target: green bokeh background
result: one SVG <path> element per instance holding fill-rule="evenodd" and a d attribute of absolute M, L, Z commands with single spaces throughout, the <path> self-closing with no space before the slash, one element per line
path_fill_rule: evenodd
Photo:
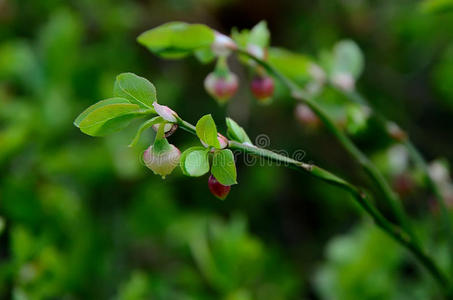
<path fill-rule="evenodd" d="M 193 57 L 179 61 L 166 61 L 154 56 L 136 42 L 137 34 L 166 22 L 177 20 L 206 24 L 227 34 L 233 27 L 250 28 L 265 19 L 272 34 L 272 44 L 317 57 L 321 51 L 329 51 L 337 41 L 346 38 L 356 41 L 365 54 L 365 72 L 356 84 L 377 110 L 406 129 L 429 161 L 441 157 L 452 161 L 453 73 L 453 17 L 451 0 L 436 6 L 436 2 L 343 0 L 298 1 L 178 0 L 162 1 L 60 0 L 0 0 L 0 299 L 224 299 L 229 300 L 270 299 L 441 299 L 434 282 L 406 251 L 375 228 L 343 191 L 281 167 L 238 164 L 238 182 L 224 202 L 214 199 L 207 187 L 207 177 L 187 178 L 178 169 L 164 181 L 140 164 L 140 154 L 152 141 L 153 133 L 149 130 L 135 148 L 126 148 L 139 123 L 105 138 L 93 138 L 83 134 L 71 123 L 83 109 L 99 100 L 111 97 L 115 75 L 131 71 L 151 80 L 156 86 L 160 103 L 170 106 L 188 121 L 194 122 L 204 114 L 212 113 L 223 132 L 225 115 L 231 116 L 245 128 L 252 139 L 261 134 L 269 136 L 271 149 L 288 151 L 305 150 L 304 160 L 332 170 L 360 185 L 373 189 L 365 174 L 325 129 L 309 130 L 294 118 L 295 104 L 280 85 L 272 106 L 258 105 L 247 88 L 248 73 L 235 60 L 231 61 L 232 70 L 241 77 L 240 90 L 226 107 L 220 107 L 203 90 L 203 79 L 213 68 L 212 64 L 202 65 Z M 415 178 L 413 187 L 403 198 L 429 251 L 443 268 L 448 260 L 436 209 L 432 207 L 429 193 L 417 181 L 417 170 L 404 163 L 397 149 L 370 126 L 353 138 L 378 164 L 391 180 L 402 174 Z M 178 130 L 172 137 L 172 143 L 183 149 L 198 143 L 194 138 Z M 339 95 L 327 90 L 325 97 L 338 102 Z"/>

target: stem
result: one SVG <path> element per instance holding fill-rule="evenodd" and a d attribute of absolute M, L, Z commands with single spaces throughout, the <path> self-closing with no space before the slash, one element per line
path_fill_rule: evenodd
<path fill-rule="evenodd" d="M 371 178 L 376 184 L 382 193 L 387 203 L 395 217 L 411 236 L 415 243 L 420 244 L 404 211 L 404 209 L 398 196 L 393 191 L 387 181 L 379 170 L 367 157 L 362 151 L 355 146 L 355 145 L 343 131 L 336 126 L 334 121 L 328 116 L 310 95 L 300 88 L 300 87 L 269 64 L 244 50 L 238 48 L 237 52 L 252 59 L 281 81 L 291 92 L 293 98 L 303 101 L 310 107 L 342 145 L 360 164 Z"/>
<path fill-rule="evenodd" d="M 411 158 L 423 173 L 424 179 L 428 187 L 434 195 L 439 207 L 441 211 L 442 222 L 443 222 L 447 234 L 450 253 L 453 253 L 453 223 L 444 197 L 441 192 L 439 187 L 436 182 L 432 178 L 425 160 L 419 151 L 410 140 L 407 136 L 402 143 L 406 148 Z M 385 126 L 391 122 L 380 114 L 379 114 L 371 108 L 367 100 L 359 93 L 355 91 L 346 92 L 337 88 L 330 83 L 329 86 L 340 92 L 351 101 L 365 106 L 369 108 L 381 123 Z M 453 258 L 450 262 L 453 271 Z"/>
<path fill-rule="evenodd" d="M 424 252 L 407 232 L 394 225 L 381 214 L 371 203 L 367 195 L 345 180 L 330 172 L 315 165 L 301 162 L 265 149 L 259 148 L 255 146 L 241 143 L 234 141 L 229 141 L 228 148 L 238 150 L 245 154 L 250 154 L 283 164 L 288 167 L 295 169 L 300 172 L 307 173 L 330 184 L 335 185 L 350 193 L 362 209 L 369 214 L 379 228 L 380 228 L 412 253 L 418 260 L 429 272 L 444 291 L 448 291 L 448 281 L 446 276 L 442 273 L 431 259 Z M 177 116 L 177 124 L 184 130 L 192 134 L 196 135 L 195 126 Z"/>
<path fill-rule="evenodd" d="M 324 181 L 330 184 L 335 185 L 350 193 L 362 209 L 371 216 L 377 226 L 392 237 L 396 241 L 402 245 L 412 253 L 432 275 L 443 291 L 448 289 L 448 281 L 446 276 L 442 273 L 431 259 L 412 239 L 407 233 L 394 225 L 383 216 L 371 203 L 367 195 L 345 180 L 328 171 L 321 168 L 315 165 L 303 163 L 281 155 L 268 150 L 249 145 L 242 144 L 235 141 L 229 141 L 229 148 L 239 150 L 244 153 L 252 154 L 261 157 L 266 158 L 271 161 L 279 162 L 285 164 L 289 164 L 289 167 L 308 174 Z"/>

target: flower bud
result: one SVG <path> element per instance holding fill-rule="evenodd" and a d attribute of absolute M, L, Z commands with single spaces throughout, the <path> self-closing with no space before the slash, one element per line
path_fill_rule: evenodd
<path fill-rule="evenodd" d="M 350 74 L 346 73 L 338 73 L 333 76 L 332 81 L 333 84 L 342 90 L 346 91 L 350 91 L 354 90 L 355 86 L 355 79 Z"/>
<path fill-rule="evenodd" d="M 143 160 L 146 166 L 153 171 L 157 175 L 161 175 L 164 179 L 166 175 L 170 174 L 179 163 L 181 153 L 179 149 L 173 145 L 168 143 L 166 139 L 161 139 L 155 141 L 154 145 L 150 146 L 143 154 Z"/>
<path fill-rule="evenodd" d="M 237 46 L 235 42 L 229 37 L 216 31 L 215 32 L 215 39 L 211 47 L 212 51 L 218 56 L 228 56 L 231 52 L 231 50 L 233 50 L 237 49 Z"/>
<path fill-rule="evenodd" d="M 311 128 L 316 128 L 320 125 L 320 121 L 316 114 L 305 104 L 298 104 L 296 107 L 295 112 L 295 116 L 296 118 L 302 125 L 307 126 Z"/>
<path fill-rule="evenodd" d="M 205 88 L 209 95 L 210 95 L 220 103 L 224 103 L 232 97 L 236 92 L 238 88 L 238 78 L 233 72 L 228 72 L 226 76 L 220 76 L 214 72 L 212 72 L 205 78 L 204 84 Z"/>
<path fill-rule="evenodd" d="M 271 77 L 267 76 L 257 76 L 252 80 L 251 85 L 251 90 L 253 94 L 258 100 L 263 101 L 263 102 L 268 100 L 273 96 L 274 90 L 274 81 Z"/>
<path fill-rule="evenodd" d="M 208 180 L 208 186 L 211 193 L 216 197 L 221 200 L 223 200 L 227 197 L 229 193 L 231 188 L 230 186 L 226 186 L 217 181 L 217 179 L 211 174 Z"/>
<path fill-rule="evenodd" d="M 228 139 L 224 136 L 222 134 L 218 133 L 217 135 L 217 139 L 218 139 L 220 145 L 220 149 L 224 149 L 228 147 Z M 201 139 L 200 141 L 205 148 L 207 148 L 210 146 L 204 142 Z"/>
<path fill-rule="evenodd" d="M 396 123 L 390 122 L 387 125 L 387 131 L 391 138 L 398 142 L 402 142 L 407 139 L 407 135 Z"/>

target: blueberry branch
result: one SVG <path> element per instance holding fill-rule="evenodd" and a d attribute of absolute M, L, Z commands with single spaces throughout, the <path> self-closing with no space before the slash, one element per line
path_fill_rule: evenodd
<path fill-rule="evenodd" d="M 453 225 L 444 196 L 442 194 L 437 184 L 430 175 L 426 161 L 407 135 L 403 132 L 402 144 L 405 146 L 411 158 L 422 172 L 427 186 L 431 191 L 435 197 L 439 206 L 441 213 L 442 221 L 444 224 L 445 229 L 447 233 L 450 250 L 453 254 Z M 384 127 L 388 127 L 392 122 L 371 108 L 368 101 L 360 94 L 354 91 L 347 92 L 341 89 L 336 88 L 333 84 L 329 83 L 329 86 L 335 89 L 341 93 L 352 102 L 368 107 L 373 113 Z M 453 267 L 453 259 L 451 263 Z"/>
<path fill-rule="evenodd" d="M 378 227 L 411 252 L 419 261 L 432 275 L 443 290 L 448 290 L 448 279 L 438 268 L 429 256 L 416 244 L 408 233 L 400 227 L 396 226 L 385 217 L 374 207 L 366 193 L 360 190 L 345 180 L 332 173 L 313 164 L 307 164 L 259 147 L 230 140 L 228 143 L 228 148 L 239 151 L 245 154 L 249 154 L 264 158 L 270 161 L 281 163 L 300 172 L 308 174 L 333 185 L 337 186 L 350 193 L 362 209 L 371 217 Z M 178 126 L 189 133 L 196 135 L 195 126 L 177 116 L 177 122 Z"/>
<path fill-rule="evenodd" d="M 335 136 L 340 143 L 360 164 L 381 191 L 386 201 L 392 212 L 399 222 L 409 233 L 415 243 L 419 244 L 418 238 L 416 236 L 409 221 L 399 198 L 393 191 L 388 183 L 382 174 L 378 169 L 368 158 L 350 139 L 342 130 L 337 127 L 332 119 L 323 110 L 310 95 L 288 78 L 282 74 L 272 66 L 265 61 L 242 49 L 236 49 L 238 53 L 246 56 L 253 60 L 282 82 L 290 91 L 293 98 L 302 101 L 308 105 L 320 119 L 331 133 Z"/>

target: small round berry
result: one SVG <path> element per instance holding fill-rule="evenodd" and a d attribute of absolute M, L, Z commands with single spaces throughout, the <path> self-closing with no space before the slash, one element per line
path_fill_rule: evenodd
<path fill-rule="evenodd" d="M 231 188 L 230 186 L 226 186 L 222 184 L 211 174 L 208 180 L 208 186 L 211 193 L 216 197 L 221 200 L 223 200 L 227 197 L 229 193 Z"/>
<path fill-rule="evenodd" d="M 265 101 L 269 99 L 273 96 L 274 90 L 274 81 L 271 77 L 267 76 L 261 77 L 263 76 L 257 76 L 252 80 L 251 85 L 251 90 L 253 94 L 257 99 L 261 101 Z"/>
<path fill-rule="evenodd" d="M 220 76 L 213 72 L 206 77 L 204 84 L 205 88 L 209 95 L 210 95 L 220 103 L 224 103 L 230 99 L 234 95 L 238 89 L 238 78 L 235 74 L 230 72 L 225 76 Z"/>

